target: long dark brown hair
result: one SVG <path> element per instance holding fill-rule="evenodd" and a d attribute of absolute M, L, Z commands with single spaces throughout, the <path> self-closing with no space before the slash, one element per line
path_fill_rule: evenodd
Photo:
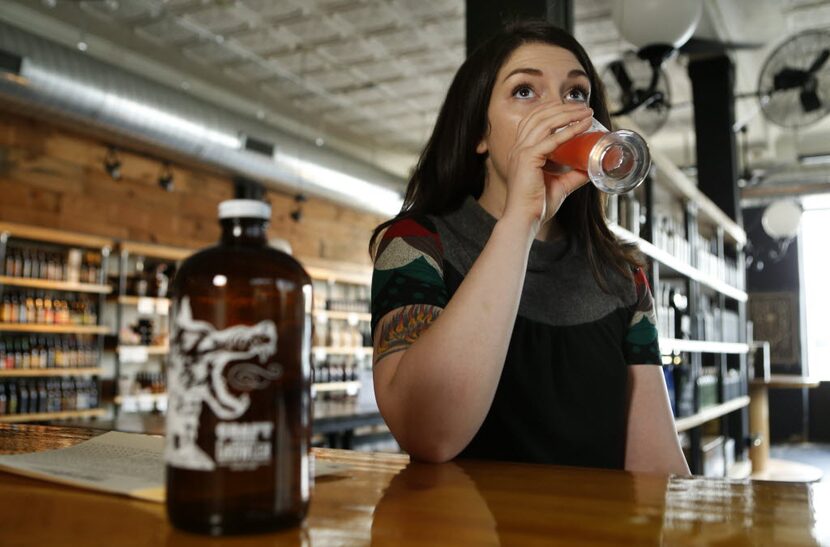
<path fill-rule="evenodd" d="M 378 237 L 389 225 L 401 219 L 428 214 L 440 216 L 458 209 L 469 195 L 478 199 L 484 190 L 486 155 L 477 153 L 476 147 L 488 130 L 487 110 L 498 71 L 516 49 L 526 43 L 542 43 L 561 47 L 573 53 L 588 75 L 592 89 L 590 104 L 596 119 L 607 127 L 611 127 L 603 86 L 590 59 L 582 46 L 565 30 L 543 21 L 520 21 L 510 25 L 477 48 L 460 67 L 451 84 L 432 133 L 409 180 L 401 212 L 394 218 L 381 224 L 374 230 L 370 243 L 370 254 Z M 622 243 L 608 229 L 604 215 L 605 197 L 590 182 L 568 196 L 556 215 L 563 229 L 583 246 L 596 281 L 605 291 L 609 289 L 603 265 L 610 265 L 628 279 L 632 279 L 632 267 L 641 267 L 644 263 L 635 245 Z"/>

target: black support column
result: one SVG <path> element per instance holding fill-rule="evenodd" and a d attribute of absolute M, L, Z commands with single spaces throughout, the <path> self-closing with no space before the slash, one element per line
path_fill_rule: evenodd
<path fill-rule="evenodd" d="M 504 24 L 516 20 L 528 18 L 544 19 L 561 27 L 573 33 L 573 0 L 466 0 L 466 49 L 468 53 L 503 27 Z"/>
<path fill-rule="evenodd" d="M 692 83 L 696 140 L 696 156 L 699 189 L 732 219 L 741 224 L 741 214 L 739 194 L 737 183 L 739 170 L 734 130 L 735 114 L 734 85 L 735 76 L 734 66 L 730 58 L 724 54 L 712 57 L 693 60 L 689 63 L 688 72 Z"/>

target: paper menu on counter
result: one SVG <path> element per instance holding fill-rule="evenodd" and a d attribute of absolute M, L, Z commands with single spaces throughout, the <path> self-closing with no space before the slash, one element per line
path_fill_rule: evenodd
<path fill-rule="evenodd" d="M 127 496 L 163 504 L 165 497 L 164 437 L 118 432 L 109 432 L 70 447 L 33 453 L 10 455 L 0 455 L 0 470 L 34 478 L 92 490 Z M 346 466 L 325 462 L 315 462 L 314 477 L 335 473 Z"/>

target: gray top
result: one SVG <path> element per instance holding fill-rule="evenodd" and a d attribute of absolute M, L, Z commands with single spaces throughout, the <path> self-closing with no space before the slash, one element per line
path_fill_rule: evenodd
<path fill-rule="evenodd" d="M 595 321 L 619 308 L 633 305 L 636 300 L 636 291 L 633 283 L 611 268 L 606 268 L 606 277 L 614 294 L 605 293 L 595 280 L 586 256 L 575 239 L 563 238 L 551 241 L 534 240 L 529 254 L 527 271 L 518 314 L 526 318 L 553 326 L 570 326 Z M 443 216 L 430 216 L 438 231 L 442 243 L 445 261 L 465 277 L 488 241 L 497 220 L 481 207 L 473 197 L 468 197 L 458 210 Z M 627 295 L 622 300 L 619 295 Z"/>

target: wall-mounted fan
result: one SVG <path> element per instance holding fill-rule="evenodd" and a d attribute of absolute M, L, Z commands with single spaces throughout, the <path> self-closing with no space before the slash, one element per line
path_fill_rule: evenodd
<path fill-rule="evenodd" d="M 642 58 L 633 52 L 628 52 L 621 58 L 610 63 L 602 73 L 602 79 L 605 85 L 611 116 L 628 115 L 648 135 L 654 134 L 663 126 L 668 118 L 671 101 L 668 79 L 664 71 L 659 67 L 654 67 L 649 61 Z"/>
<path fill-rule="evenodd" d="M 816 30 L 801 33 L 789 38 L 775 49 L 765 62 L 760 74 L 757 93 L 763 114 L 769 121 L 784 127 L 802 127 L 813 123 L 824 117 L 830 110 L 830 31 Z"/>
<path fill-rule="evenodd" d="M 665 123 L 671 107 L 668 95 L 668 83 L 662 68 L 665 62 L 679 53 L 692 57 L 702 57 L 722 54 L 729 50 L 760 47 L 760 44 L 726 42 L 693 36 L 703 13 L 703 0 L 685 0 L 681 2 L 666 2 L 662 0 L 616 0 L 611 3 L 612 17 L 622 37 L 638 48 L 635 55 L 626 55 L 621 59 L 610 64 L 611 78 L 603 78 L 610 90 L 609 97 L 618 101 L 611 116 L 628 114 L 648 133 L 653 133 Z"/>

